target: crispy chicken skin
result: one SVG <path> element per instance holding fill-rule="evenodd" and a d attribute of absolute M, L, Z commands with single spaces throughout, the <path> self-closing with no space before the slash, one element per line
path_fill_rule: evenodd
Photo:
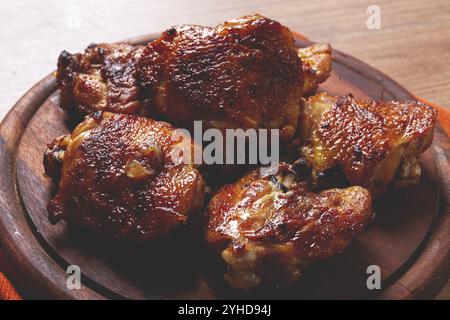
<path fill-rule="evenodd" d="M 116 238 L 139 242 L 145 242 L 168 234 L 203 207 L 204 182 L 199 172 L 193 166 L 182 163 L 173 163 L 171 153 L 179 142 L 171 136 L 174 130 L 169 124 L 142 117 L 101 112 L 97 112 L 78 125 L 72 133 L 56 139 L 50 144 L 44 155 L 44 164 L 47 175 L 56 178 L 60 177 L 58 192 L 48 205 L 49 219 L 53 224 L 64 218 L 68 222 L 109 238 Z"/>
<path fill-rule="evenodd" d="M 64 51 L 59 57 L 57 78 L 62 94 L 61 104 L 65 109 L 85 114 L 98 110 L 132 114 L 154 115 L 155 108 L 158 114 L 176 125 L 190 128 L 194 120 L 204 120 L 204 127 L 225 128 L 280 128 L 283 142 L 292 139 L 297 129 L 300 97 L 304 94 L 311 94 L 329 75 L 331 68 L 331 50 L 329 45 L 316 45 L 301 49 L 296 48 L 290 31 L 280 23 L 256 14 L 226 22 L 213 28 L 194 25 L 181 25 L 169 29 L 143 49 L 125 44 L 109 44 L 93 45 L 87 48 L 84 54 L 70 54 Z"/>
<path fill-rule="evenodd" d="M 305 183 L 296 181 L 292 168 L 288 165 L 282 164 L 278 173 L 271 176 L 261 176 L 260 171 L 256 170 L 244 177 L 236 183 L 223 187 L 211 200 L 208 207 L 208 223 L 206 237 L 207 241 L 221 252 L 221 256 L 228 266 L 228 271 L 225 275 L 226 280 L 233 288 L 248 289 L 262 285 L 274 285 L 290 283 L 299 279 L 305 267 L 313 261 L 330 257 L 341 252 L 355 235 L 362 231 L 372 220 L 371 197 L 367 190 L 357 186 L 344 189 L 331 189 L 318 194 L 308 191 Z"/>
<path fill-rule="evenodd" d="M 301 149 L 301 154 L 313 169 L 313 176 L 317 183 L 327 178 L 327 174 L 338 167 L 351 185 L 359 185 L 369 189 L 373 195 L 377 195 L 384 191 L 391 183 L 400 186 L 415 183 L 420 179 L 421 171 L 417 157 L 429 147 L 432 141 L 437 112 L 432 107 L 416 102 L 385 102 L 365 101 L 349 96 L 333 97 L 323 92 L 307 99 L 300 122 L 301 135 L 304 145 Z"/>
<path fill-rule="evenodd" d="M 61 92 L 61 106 L 74 114 L 86 114 L 97 111 L 108 111 L 117 113 L 138 114 L 144 114 L 149 111 L 144 107 L 145 101 L 140 99 L 137 81 L 137 65 L 143 50 L 143 46 L 134 46 L 127 44 L 92 44 L 85 50 L 84 54 L 71 54 L 65 51 L 60 54 L 58 61 L 57 82 Z"/>
<path fill-rule="evenodd" d="M 160 38 L 148 45 L 145 49 L 140 63 L 141 81 L 156 110 L 178 125 L 190 127 L 194 120 L 204 120 L 204 126 L 219 128 L 279 128 L 284 139 L 291 139 L 296 131 L 299 112 L 299 102 L 302 95 L 303 78 L 301 61 L 297 54 L 291 32 L 279 23 L 267 18 L 254 14 L 226 22 L 213 28 L 189 25 L 176 26 L 164 32 Z"/>
<path fill-rule="evenodd" d="M 303 90 L 303 95 L 305 96 L 313 94 L 318 87 L 320 83 L 324 82 L 330 76 L 332 67 L 332 50 L 330 45 L 325 43 L 319 43 L 303 48 L 298 49 L 298 54 L 301 59 L 302 63 L 304 81 Z"/>

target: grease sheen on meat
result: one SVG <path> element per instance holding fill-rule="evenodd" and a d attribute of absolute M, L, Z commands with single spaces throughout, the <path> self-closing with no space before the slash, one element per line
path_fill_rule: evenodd
<path fill-rule="evenodd" d="M 140 98 L 140 90 L 137 83 L 137 65 L 143 50 L 143 46 L 135 46 L 124 44 L 93 44 L 88 47 L 83 54 L 71 54 L 65 51 L 60 54 L 58 61 L 58 70 L 57 75 L 58 85 L 61 90 L 61 104 L 63 108 L 74 114 L 86 114 L 97 111 L 108 111 L 117 113 L 138 114 L 147 114 L 148 112 L 145 101 Z"/>
<path fill-rule="evenodd" d="M 207 241 L 218 249 L 229 269 L 224 278 L 235 288 L 248 289 L 262 285 L 275 285 L 289 283 L 299 279 L 304 268 L 313 261 L 328 258 L 341 252 L 355 235 L 362 231 L 372 220 L 371 198 L 368 191 L 360 187 L 352 187 L 345 189 L 331 189 L 317 194 L 308 191 L 306 183 L 297 182 L 290 166 L 282 164 L 278 173 L 272 176 L 261 176 L 259 169 L 252 172 L 234 184 L 228 185 L 219 190 L 209 203 L 208 210 L 209 220 L 206 237 Z"/>
<path fill-rule="evenodd" d="M 295 47 L 293 37 L 289 29 L 277 22 L 257 14 L 253 14 L 226 22 L 213 28 L 194 25 L 183 25 L 170 28 L 158 38 L 144 47 L 125 44 L 102 44 L 89 46 L 83 54 L 71 54 L 64 51 L 59 57 L 57 78 L 62 97 L 61 102 L 62 106 L 73 113 L 86 114 L 97 110 L 162 117 L 177 125 L 190 128 L 194 120 L 203 120 L 205 127 L 224 128 L 276 128 L 281 130 L 281 138 L 286 142 L 293 138 L 297 128 L 297 121 L 300 110 L 300 97 L 314 92 L 320 83 L 327 79 L 331 70 L 331 47 L 324 43 L 300 49 Z"/>
<path fill-rule="evenodd" d="M 54 223 L 64 219 L 76 225 L 107 237 L 125 239 L 133 241 L 145 241 L 169 234 L 174 229 L 203 207 L 204 184 L 201 175 L 193 166 L 179 162 L 174 162 L 171 153 L 180 141 L 171 138 L 174 128 L 166 123 L 140 117 L 107 113 L 96 113 L 77 126 L 72 134 L 58 138 L 50 144 L 44 156 L 44 164 L 48 175 L 60 179 L 58 193 L 50 202 L 48 208 L 50 221 Z"/>
<path fill-rule="evenodd" d="M 437 114 L 436 110 L 431 107 L 418 102 L 384 102 L 366 101 L 349 96 L 334 97 L 324 93 L 320 93 L 308 99 L 304 108 L 300 123 L 301 135 L 304 145 L 301 150 L 301 154 L 313 169 L 313 173 L 319 181 L 321 176 L 325 176 L 328 170 L 339 167 L 348 181 L 352 185 L 359 185 L 367 188 L 376 195 L 382 192 L 392 183 L 398 186 L 407 185 L 418 182 L 421 172 L 417 157 L 431 145 Z"/>
<path fill-rule="evenodd" d="M 250 15 L 238 19 L 229 21 L 214 28 L 189 25 L 176 26 L 164 32 L 162 36 L 148 45 L 145 49 L 140 63 L 141 80 L 145 90 L 158 112 L 164 115 L 176 124 L 191 127 L 194 120 L 204 120 L 208 126 L 219 128 L 281 128 L 281 135 L 288 139 L 292 137 L 296 130 L 299 111 L 299 101 L 302 94 L 303 79 L 301 62 L 295 49 L 292 35 L 288 29 L 277 22 L 259 15 Z"/>

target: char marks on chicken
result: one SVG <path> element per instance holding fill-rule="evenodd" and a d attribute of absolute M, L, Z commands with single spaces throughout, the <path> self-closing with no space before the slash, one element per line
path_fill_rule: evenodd
<path fill-rule="evenodd" d="M 140 91 L 137 81 L 137 64 L 142 54 L 143 47 L 126 44 L 91 44 L 83 54 L 71 54 L 65 51 L 60 54 L 58 61 L 57 82 L 61 92 L 61 106 L 73 115 L 83 115 L 98 111 L 107 111 L 116 113 L 137 114 L 148 114 L 148 107 L 144 107 L 146 101 L 140 98 Z"/>
<path fill-rule="evenodd" d="M 109 44 L 93 45 L 87 48 L 84 54 L 70 54 L 64 51 L 59 57 L 57 78 L 62 94 L 62 105 L 65 109 L 85 114 L 98 110 L 130 114 L 157 115 L 179 126 L 191 128 L 194 120 L 202 120 L 205 128 L 279 128 L 283 142 L 289 142 L 295 136 L 300 108 L 299 103 L 302 95 L 312 93 L 320 83 L 327 79 L 331 70 L 331 49 L 329 45 L 323 44 L 300 49 L 295 47 L 293 37 L 289 29 L 277 22 L 257 14 L 253 14 L 223 23 L 213 28 L 194 25 L 183 25 L 170 28 L 158 38 L 144 47 L 125 44 Z"/>
<path fill-rule="evenodd" d="M 301 61 L 297 54 L 292 35 L 288 29 L 277 22 L 258 15 L 251 15 L 227 22 L 214 28 L 186 25 L 174 27 L 163 33 L 161 37 L 148 45 L 144 50 L 140 65 L 141 79 L 146 93 L 159 113 L 164 115 L 177 125 L 191 127 L 194 120 L 204 120 L 206 126 L 220 128 L 279 128 L 286 139 L 292 138 L 296 130 L 299 111 L 299 102 L 302 95 L 303 77 Z"/>
<path fill-rule="evenodd" d="M 373 220 L 372 197 L 385 191 L 390 185 L 403 186 L 418 182 L 421 172 L 417 157 L 431 145 L 437 114 L 433 108 L 417 102 L 379 102 L 357 99 L 350 95 L 337 97 L 322 93 L 311 96 L 330 75 L 332 66 L 331 47 L 325 43 L 298 49 L 288 28 L 275 21 L 257 14 L 252 14 L 212 27 L 181 25 L 166 30 L 160 37 L 146 45 L 114 44 L 91 45 L 81 54 L 61 53 L 58 63 L 57 81 L 61 94 L 61 106 L 73 115 L 89 115 L 71 133 L 52 140 L 44 154 L 45 172 L 59 182 L 59 190 L 48 206 L 50 223 L 61 220 L 103 236 L 136 242 L 147 242 L 167 235 L 205 208 L 207 215 L 206 240 L 219 253 L 227 267 L 225 279 L 233 287 L 246 290 L 261 286 L 291 283 L 298 280 L 307 266 L 315 261 L 328 258 L 341 252 Z M 245 175 L 235 183 L 223 186 L 224 181 L 219 179 L 206 187 L 198 167 L 174 160 L 173 153 L 178 147 L 193 152 L 194 142 L 188 137 L 174 139 L 175 128 L 170 124 L 152 119 L 165 119 L 176 126 L 191 129 L 194 121 L 201 120 L 204 129 L 280 129 L 282 160 L 295 162 L 293 166 L 282 162 L 276 174 L 268 175 L 257 169 Z M 231 176 L 232 168 L 220 165 L 219 175 Z M 202 169 L 206 177 L 216 177 L 215 172 Z M 204 208 L 205 191 L 213 197 Z"/>
<path fill-rule="evenodd" d="M 399 186 L 409 185 L 417 182 L 420 178 L 421 170 L 417 157 L 431 145 L 437 114 L 436 109 L 418 102 L 384 102 L 366 101 L 349 96 L 334 97 L 324 93 L 320 93 L 308 99 L 304 108 L 300 123 L 302 140 L 304 145 L 301 149 L 301 154 L 307 161 L 313 172 L 313 177 L 319 184 L 322 177 L 326 178 L 326 172 L 338 166 L 351 185 L 359 185 L 369 189 L 375 195 L 382 193 L 391 184 Z"/>
<path fill-rule="evenodd" d="M 228 267 L 225 277 L 226 281 L 233 287 L 245 290 L 260 286 L 269 286 L 292 283 L 300 278 L 305 268 L 314 261 L 328 258 L 341 252 L 349 243 L 352 238 L 363 230 L 372 220 L 371 196 L 367 190 L 357 186 L 344 189 L 332 189 L 318 193 L 310 192 L 306 183 L 297 181 L 291 166 L 282 163 L 276 175 L 262 176 L 259 169 L 251 172 L 236 183 L 225 186 L 211 199 L 207 210 L 209 219 L 206 236 L 207 241 L 217 250 Z"/>
<path fill-rule="evenodd" d="M 47 175 L 60 179 L 58 192 L 48 205 L 49 219 L 53 224 L 63 219 L 78 227 L 106 237 L 122 239 L 139 242 L 151 240 L 167 235 L 178 226 L 186 222 L 191 215 L 198 213 L 203 207 L 204 185 L 203 179 L 197 169 L 191 165 L 173 161 L 172 152 L 175 147 L 184 147 L 171 137 L 175 129 L 169 124 L 137 116 L 114 114 L 106 112 L 97 112 L 76 127 L 72 134 L 55 139 L 44 155 L 44 164 Z M 187 138 L 181 142 L 186 143 Z"/>

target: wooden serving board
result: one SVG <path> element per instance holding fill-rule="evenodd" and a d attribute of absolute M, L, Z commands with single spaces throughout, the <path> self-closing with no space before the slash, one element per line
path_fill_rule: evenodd
<path fill-rule="evenodd" d="M 283 298 L 292 299 L 329 298 L 382 298 L 386 299 L 431 298 L 448 278 L 449 271 L 450 232 L 449 193 L 450 181 L 448 157 L 450 146 L 449 139 L 438 125 L 432 147 L 420 157 L 424 175 L 420 182 L 411 188 L 390 192 L 375 202 L 377 216 L 374 224 L 354 241 L 342 255 L 313 265 L 305 274 L 303 281 L 288 288 L 268 289 L 245 294 L 231 290 L 222 280 L 220 268 L 198 238 L 189 243 L 160 243 L 151 247 L 132 248 L 79 237 L 62 223 L 52 227 L 47 220 L 46 204 L 55 191 L 55 185 L 43 174 L 42 155 L 47 143 L 57 136 L 70 131 L 71 127 L 59 106 L 59 94 L 54 76 L 50 74 L 27 92 L 10 111 L 0 127 L 0 266 L 25 298 L 93 299 L 114 298 L 147 299 Z M 319 89 L 337 95 L 351 93 L 357 97 L 402 101 L 415 99 L 408 91 L 382 73 L 343 53 L 334 50 L 333 74 Z M 73 264 L 80 266 L 82 274 L 82 288 L 78 290 L 66 289 L 66 267 Z M 382 290 L 369 291 L 366 286 L 367 268 L 370 264 L 381 267 Z M 132 43 L 145 43 L 155 39 L 155 35 L 131 40 Z M 298 37 L 297 46 L 307 46 L 310 42 Z"/>

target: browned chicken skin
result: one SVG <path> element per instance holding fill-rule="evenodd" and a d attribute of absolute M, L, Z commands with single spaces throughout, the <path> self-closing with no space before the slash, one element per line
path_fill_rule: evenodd
<path fill-rule="evenodd" d="M 108 111 L 117 113 L 138 114 L 144 114 L 148 113 L 144 100 L 140 99 L 140 90 L 137 83 L 137 65 L 143 50 L 143 46 L 133 46 L 126 44 L 103 44 L 97 45 L 93 44 L 86 49 L 84 54 L 73 54 L 63 51 L 59 57 L 57 77 L 58 85 L 61 90 L 61 104 L 63 108 L 73 113 L 82 115 L 97 111 Z"/>
<path fill-rule="evenodd" d="M 133 115 L 159 116 L 177 125 L 191 129 L 194 120 L 203 120 L 203 128 L 280 128 L 283 153 L 292 146 L 296 155 L 300 135 L 300 161 L 312 177 L 313 187 L 342 184 L 342 179 L 352 187 L 341 189 L 334 188 L 318 193 L 311 192 L 309 182 L 300 182 L 292 166 L 282 163 L 278 174 L 265 176 L 257 169 L 233 184 L 221 187 L 208 204 L 207 241 L 219 251 L 228 268 L 225 278 L 232 287 L 243 289 L 294 282 L 300 278 L 305 267 L 316 260 L 328 258 L 344 250 L 352 239 L 372 221 L 371 195 L 378 195 L 391 184 L 405 185 L 417 182 L 421 172 L 417 157 L 431 144 L 436 113 L 433 108 L 414 102 L 403 103 L 362 101 L 351 96 L 333 97 L 323 93 L 310 97 L 303 105 L 301 97 L 312 94 L 331 73 L 331 47 L 321 43 L 300 49 L 296 48 L 290 31 L 276 21 L 254 14 L 226 22 L 213 28 L 193 25 L 182 25 L 168 29 L 159 38 L 145 46 L 134 46 L 127 44 L 90 45 L 83 54 L 62 53 L 59 57 L 57 78 L 63 107 L 74 114 L 91 114 L 72 133 L 55 139 L 44 154 L 44 165 L 47 174 L 59 181 L 59 190 L 48 206 L 50 222 L 55 223 L 62 219 L 104 236 L 135 241 L 149 241 L 168 234 L 202 208 L 205 188 L 202 176 L 194 166 L 175 162 L 169 156 L 178 143 L 170 138 L 175 129 L 166 123 Z"/>
<path fill-rule="evenodd" d="M 209 220 L 206 237 L 207 241 L 218 249 L 229 268 L 224 277 L 230 285 L 236 288 L 247 289 L 262 285 L 273 285 L 289 283 L 299 279 L 304 268 L 313 261 L 330 257 L 340 252 L 347 246 L 351 239 L 368 225 L 372 219 L 371 198 L 368 191 L 360 187 L 352 187 L 345 189 L 331 189 L 317 194 L 308 191 L 305 183 L 297 182 L 291 167 L 283 163 L 277 175 L 262 177 L 259 170 L 252 172 L 236 183 L 223 187 L 211 200 L 208 207 Z"/>
<path fill-rule="evenodd" d="M 304 145 L 301 150 L 302 155 L 313 169 L 313 176 L 319 183 L 322 177 L 326 179 L 327 173 L 338 167 L 351 185 L 358 185 L 368 188 L 374 195 L 378 195 L 386 189 L 391 183 L 400 186 L 416 183 L 420 177 L 421 171 L 417 158 L 419 154 L 425 151 L 431 145 L 437 113 L 432 107 L 416 102 L 378 102 L 356 99 L 351 96 L 333 97 L 321 92 L 307 100 L 300 123 L 301 135 Z"/>
<path fill-rule="evenodd" d="M 251 15 L 227 22 L 214 28 L 188 25 L 177 26 L 168 30 L 158 39 L 147 46 L 144 51 L 140 66 L 141 78 L 144 87 L 157 111 L 178 125 L 190 127 L 194 120 L 204 120 L 207 127 L 226 128 L 279 128 L 286 139 L 292 138 L 296 130 L 299 111 L 298 104 L 302 95 L 303 79 L 301 61 L 296 52 L 292 35 L 288 29 L 277 22 L 258 15 Z"/>
<path fill-rule="evenodd" d="M 324 82 L 330 76 L 332 67 L 332 50 L 330 44 L 320 43 L 303 48 L 298 49 L 298 54 L 301 59 L 302 63 L 304 81 L 303 90 L 303 95 L 305 96 L 313 94 L 318 87 L 320 83 Z"/>
<path fill-rule="evenodd" d="M 292 139 L 297 129 L 300 96 L 310 94 L 328 77 L 331 70 L 331 50 L 329 45 L 317 45 L 298 50 L 295 46 L 291 32 L 279 22 L 254 14 L 220 24 L 215 28 L 191 25 L 176 26 L 168 30 L 144 48 L 122 44 L 109 45 L 105 44 L 89 47 L 84 54 L 69 55 L 66 51 L 61 54 L 58 65 L 58 84 L 62 91 L 62 104 L 66 109 L 86 113 L 98 110 L 115 112 L 152 115 L 154 109 L 173 124 L 190 128 L 194 120 L 204 120 L 204 127 L 227 128 L 279 128 L 284 142 Z"/>
<path fill-rule="evenodd" d="M 204 184 L 201 175 L 194 166 L 173 162 L 171 154 L 178 142 L 171 137 L 174 130 L 169 124 L 142 117 L 97 112 L 78 125 L 72 134 L 55 139 L 43 157 L 47 175 L 57 178 L 60 174 L 59 191 L 48 206 L 50 222 L 55 223 L 62 219 L 76 225 L 107 237 L 125 239 L 133 241 L 147 241 L 166 235 L 203 207 Z"/>

